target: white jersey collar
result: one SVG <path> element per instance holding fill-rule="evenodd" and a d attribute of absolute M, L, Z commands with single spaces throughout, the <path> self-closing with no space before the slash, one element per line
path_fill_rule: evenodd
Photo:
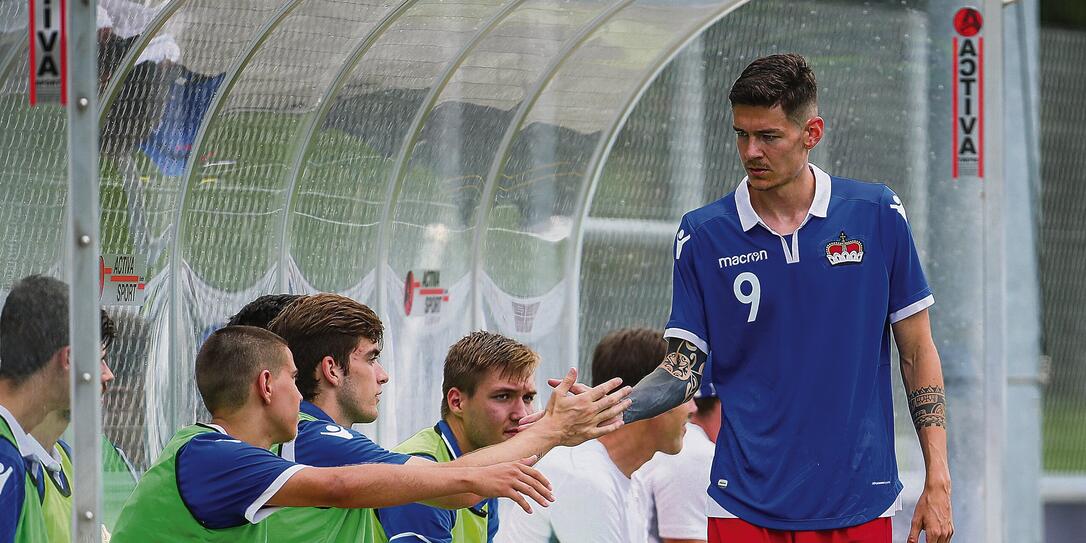
<path fill-rule="evenodd" d="M 815 178 L 815 195 L 808 213 L 809 216 L 826 217 L 831 193 L 831 183 L 829 175 L 813 164 L 808 164 Z M 748 177 L 744 177 L 735 191 L 736 206 L 743 230 L 748 231 L 759 223 L 766 227 L 751 205 L 748 184 Z"/>
<path fill-rule="evenodd" d="M 28 459 L 39 462 L 47 469 L 54 472 L 61 470 L 60 464 L 41 446 L 33 436 L 26 432 L 12 414 L 4 407 L 0 404 L 0 415 L 10 428 L 15 439 L 21 456 Z"/>

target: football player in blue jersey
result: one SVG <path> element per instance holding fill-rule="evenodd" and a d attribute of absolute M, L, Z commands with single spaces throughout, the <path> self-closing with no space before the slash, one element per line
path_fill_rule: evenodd
<path fill-rule="evenodd" d="M 333 467 L 362 463 L 428 465 L 434 463 L 423 458 L 386 450 L 351 428 L 352 424 L 373 422 L 377 419 L 382 388 L 390 379 L 380 360 L 384 328 L 378 316 L 367 306 L 342 295 L 324 293 L 304 297 L 290 304 L 270 323 L 269 329 L 286 339 L 298 367 L 297 385 L 303 397 L 299 416 L 297 438 L 279 449 L 281 456 L 302 464 Z M 623 424 L 619 416 L 628 405 L 629 386 L 620 388 L 621 379 L 613 379 L 581 394 L 566 396 L 564 392 L 574 385 L 576 372 L 572 371 L 542 411 L 543 417 L 531 428 L 501 443 L 465 455 L 442 465 L 468 467 L 485 466 L 534 455 L 541 456 L 557 445 L 574 445 L 610 432 Z M 285 542 L 311 542 L 367 541 L 374 529 L 371 512 L 309 508 L 289 511 L 272 519 L 269 529 L 275 540 Z M 433 504 L 454 509 L 475 506 L 479 501 L 460 505 L 439 500 Z"/>
<path fill-rule="evenodd" d="M 22 279 L 11 288 L 0 313 L 0 542 L 44 543 L 50 540 L 40 498 L 44 490 L 33 476 L 34 466 L 44 466 L 52 472 L 60 472 L 60 465 L 29 432 L 42 423 L 49 414 L 70 407 L 69 378 L 71 359 L 69 335 L 69 309 L 68 286 L 55 278 L 33 275 Z"/>
<path fill-rule="evenodd" d="M 529 509 L 527 498 L 544 505 L 554 500 L 545 478 L 530 466 L 533 458 L 474 469 L 434 464 L 415 466 L 371 464 L 336 467 L 309 466 L 295 463 L 269 452 L 273 444 L 287 442 L 297 434 L 300 394 L 295 382 L 298 372 L 285 340 L 266 330 L 247 326 L 228 326 L 209 335 L 196 357 L 195 374 L 197 387 L 213 420 L 180 429 L 139 483 L 120 516 L 112 539 L 115 543 L 157 541 L 193 541 L 241 543 L 284 541 L 280 536 L 271 537 L 265 519 L 282 507 L 378 507 L 464 493 L 463 504 L 475 503 L 483 497 L 507 496 Z"/>
<path fill-rule="evenodd" d="M 504 442 L 517 435 L 520 420 L 535 411 L 535 371 L 540 360 L 539 355 L 523 344 L 497 333 L 477 330 L 456 342 L 448 351 L 443 368 L 441 418 L 435 425 L 420 430 L 392 450 L 440 462 L 450 462 L 477 450 Z M 394 541 L 398 543 L 493 543 L 499 522 L 498 504 L 495 498 L 458 511 L 443 510 L 418 503 L 376 510 L 375 543 Z"/>
<path fill-rule="evenodd" d="M 891 333 L 900 353 L 902 378 L 926 465 L 926 482 L 913 516 L 909 541 L 914 543 L 922 530 L 932 543 L 947 543 L 953 534 L 946 442 L 945 392 L 940 360 L 931 336 L 928 309 L 935 301 L 924 275 L 901 199 L 884 185 L 859 182 L 830 175 L 808 162 L 809 154 L 824 136 L 824 121 L 818 114 L 815 76 L 804 58 L 793 53 L 758 58 L 744 70 L 729 92 L 738 154 L 748 175 L 731 194 L 683 216 L 675 239 L 672 313 L 665 332 L 670 351 L 658 369 L 635 387 L 626 423 L 652 417 L 690 399 L 698 388 L 707 355 L 715 359 L 709 378 L 722 401 L 722 422 L 711 471 L 709 541 L 778 542 L 802 535 L 805 541 L 890 542 L 890 519 L 900 508 L 900 483 L 895 455 L 890 364 Z"/>

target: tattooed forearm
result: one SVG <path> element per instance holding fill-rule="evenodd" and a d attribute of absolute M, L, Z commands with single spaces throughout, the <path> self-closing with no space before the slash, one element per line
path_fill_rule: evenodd
<path fill-rule="evenodd" d="M 945 397 L 943 386 L 926 386 L 910 392 L 908 396 L 908 402 L 914 424 L 917 429 L 935 426 L 946 428 Z"/>
<path fill-rule="evenodd" d="M 634 388 L 630 396 L 632 404 L 624 413 L 623 417 L 625 424 L 653 417 L 669 410 L 692 398 L 700 385 L 706 355 L 690 343 L 682 340 L 669 339 L 669 352 L 659 367 L 639 382 Z"/>

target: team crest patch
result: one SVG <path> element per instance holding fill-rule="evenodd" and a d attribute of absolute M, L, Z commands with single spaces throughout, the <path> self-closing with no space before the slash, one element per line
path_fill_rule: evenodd
<path fill-rule="evenodd" d="M 831 242 L 826 245 L 826 257 L 832 266 L 861 263 L 864 255 L 863 242 L 857 239 L 849 239 L 845 232 L 841 231 L 838 241 Z"/>

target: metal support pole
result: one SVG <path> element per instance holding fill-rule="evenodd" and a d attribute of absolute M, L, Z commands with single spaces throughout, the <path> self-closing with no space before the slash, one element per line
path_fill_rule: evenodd
<path fill-rule="evenodd" d="M 100 327 L 98 291 L 99 224 L 96 6 L 96 0 L 70 0 L 67 5 L 67 54 L 69 99 L 68 120 L 69 191 L 68 197 L 70 260 L 70 284 L 71 400 L 73 447 L 78 453 L 73 456 L 74 473 L 73 514 L 73 541 L 88 542 L 101 541 L 100 512 L 102 487 L 100 373 Z"/>
<path fill-rule="evenodd" d="M 986 46 L 982 46 L 982 54 L 988 54 L 982 69 L 984 106 L 982 151 L 989 159 L 983 179 L 984 271 L 983 277 L 984 299 L 983 311 L 984 335 L 983 383 L 985 444 L 984 469 L 986 491 L 984 509 L 984 542 L 995 543 L 1004 542 L 1004 469 L 1007 411 L 1006 407 L 1007 383 L 1006 335 L 1007 331 L 1006 262 L 1004 197 L 1005 191 L 1004 166 L 1001 159 L 1004 155 L 1003 48 L 1003 0 L 985 0 L 984 7 Z"/>
<path fill-rule="evenodd" d="M 1014 514 L 1005 514 L 1005 540 L 1019 543 L 1040 543 L 1043 539 L 1043 510 L 1041 489 L 1042 459 L 1041 405 L 1042 389 L 1040 374 L 1041 344 L 1041 299 L 1037 252 L 1037 185 L 1039 181 L 1037 122 L 1039 110 L 1036 100 L 1037 70 L 1037 0 L 1025 0 L 1005 7 L 1005 42 L 1003 49 L 1005 56 L 1005 153 L 1002 160 L 1005 178 L 1004 202 L 1006 246 L 1007 338 L 1006 344 L 1007 376 L 1006 404 L 1015 408 L 1007 409 L 1006 430 L 1007 440 L 1004 473 L 1004 510 Z"/>

